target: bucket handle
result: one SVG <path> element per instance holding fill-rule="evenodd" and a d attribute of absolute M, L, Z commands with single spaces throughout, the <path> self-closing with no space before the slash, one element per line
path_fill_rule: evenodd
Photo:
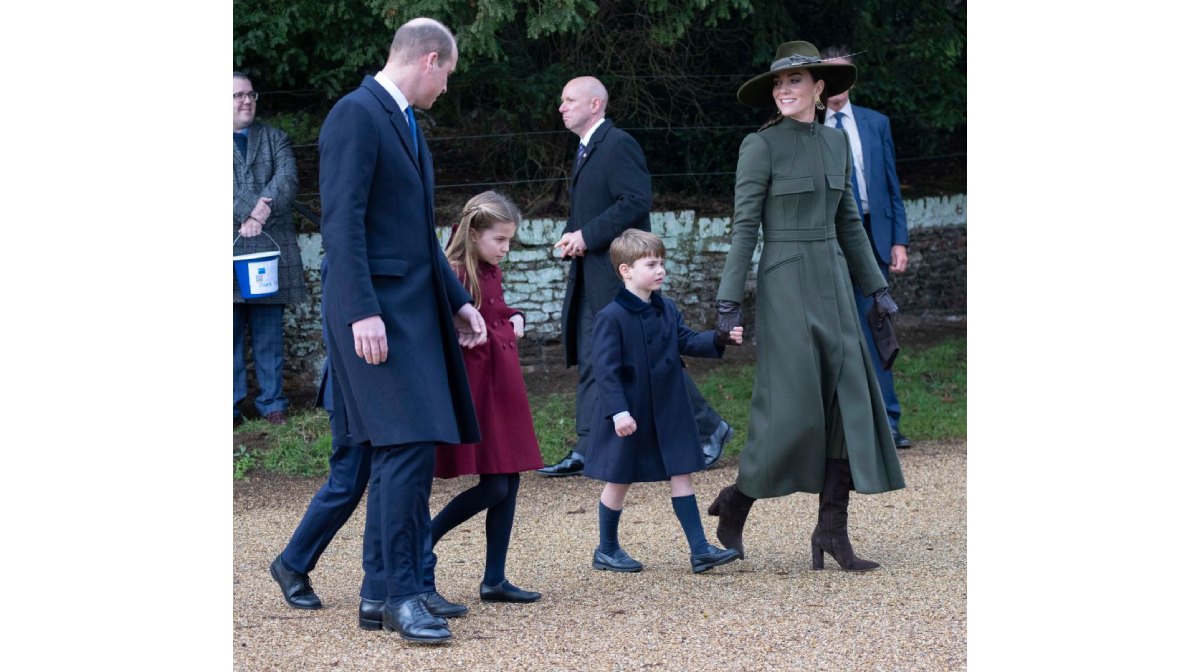
<path fill-rule="evenodd" d="M 266 235 L 269 240 L 276 246 L 277 250 L 281 252 L 281 246 L 264 230 L 261 235 Z M 236 243 L 243 237 L 239 233 L 233 242 L 233 245 L 236 246 Z"/>

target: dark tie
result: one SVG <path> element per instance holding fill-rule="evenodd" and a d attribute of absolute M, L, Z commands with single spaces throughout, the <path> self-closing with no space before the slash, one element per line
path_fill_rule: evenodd
<path fill-rule="evenodd" d="M 413 106 L 409 105 L 405 110 L 407 119 L 409 126 L 414 149 L 414 155 L 419 157 L 419 147 L 417 126 L 413 111 Z"/>
<path fill-rule="evenodd" d="M 584 157 L 586 154 L 586 146 L 581 142 L 577 150 L 574 167 L 573 174 L 577 173 L 579 169 Z"/>
<path fill-rule="evenodd" d="M 233 136 L 235 144 L 240 151 L 242 158 L 245 159 L 247 150 L 247 138 L 246 134 L 235 132 Z"/>
<path fill-rule="evenodd" d="M 851 173 L 853 193 L 856 205 L 861 216 L 862 210 L 859 185 L 854 167 L 853 156 L 851 156 Z M 842 112 L 835 112 L 836 129 L 844 129 L 843 123 L 843 119 L 846 115 Z"/>

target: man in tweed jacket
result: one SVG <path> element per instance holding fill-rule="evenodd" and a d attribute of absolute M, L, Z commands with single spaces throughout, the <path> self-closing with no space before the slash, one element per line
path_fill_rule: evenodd
<path fill-rule="evenodd" d="M 283 131 L 255 122 L 257 94 L 246 74 L 233 72 L 233 225 L 234 255 L 281 249 L 279 270 L 280 290 L 274 295 L 246 300 L 241 295 L 235 278 L 233 290 L 234 389 L 233 412 L 235 424 L 240 421 L 240 406 L 247 393 L 244 341 L 245 331 L 249 326 L 260 393 L 254 400 L 258 411 L 273 424 L 283 424 L 288 403 L 283 390 L 283 312 L 285 304 L 301 302 L 305 297 L 301 260 L 291 213 L 292 205 L 298 186 L 297 172 L 290 141 Z"/>

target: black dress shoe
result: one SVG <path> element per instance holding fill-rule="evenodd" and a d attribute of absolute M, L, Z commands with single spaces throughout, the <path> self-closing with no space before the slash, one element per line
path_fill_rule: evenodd
<path fill-rule="evenodd" d="M 496 602 L 529 603 L 539 600 L 541 596 L 539 592 L 522 590 L 506 580 L 497 586 L 488 586 L 482 583 L 480 585 L 480 599 L 484 602 Z"/>
<path fill-rule="evenodd" d="M 359 609 L 359 625 L 361 629 L 368 630 L 378 630 L 382 629 L 382 624 L 383 612 L 386 604 L 384 600 L 372 600 L 365 598 L 361 598 Z M 440 621 L 442 624 L 446 623 L 445 619 L 434 615 L 434 620 Z"/>
<path fill-rule="evenodd" d="M 447 641 L 451 638 L 451 633 L 444 619 L 438 618 L 429 612 L 423 599 L 419 596 L 407 599 L 397 608 L 385 604 L 382 613 L 382 630 L 398 632 L 405 640 L 421 643 L 435 644 Z"/>
<path fill-rule="evenodd" d="M 572 452 L 559 462 L 553 465 L 549 465 L 537 470 L 537 473 L 547 476 L 567 476 L 578 475 L 582 473 L 584 467 L 584 463 L 582 459 L 578 457 L 578 453 Z"/>
<path fill-rule="evenodd" d="M 598 570 L 606 570 L 620 572 L 640 572 L 643 568 L 643 564 L 629 556 L 625 550 L 621 548 L 617 548 L 613 553 L 607 554 L 603 553 L 597 548 L 594 553 L 592 567 Z"/>
<path fill-rule="evenodd" d="M 278 584 L 288 605 L 300 609 L 312 610 L 322 608 L 322 603 L 311 587 L 307 574 L 291 571 L 283 565 L 281 556 L 277 556 L 270 566 L 270 573 Z"/>
<path fill-rule="evenodd" d="M 452 618 L 464 616 L 468 613 L 468 608 L 466 605 L 454 603 L 448 601 L 436 591 L 425 593 L 420 596 L 423 600 L 428 610 L 432 615 L 444 618 Z"/>
<path fill-rule="evenodd" d="M 693 553 L 691 556 L 691 567 L 693 573 L 700 573 L 732 561 L 738 558 L 740 554 L 737 549 L 724 549 L 708 544 L 706 550 L 700 553 Z"/>
<path fill-rule="evenodd" d="M 725 445 L 731 438 L 733 434 L 733 429 L 722 419 L 713 434 L 701 446 L 705 460 L 703 469 L 713 468 L 721 456 Z"/>
<path fill-rule="evenodd" d="M 382 629 L 382 616 L 385 605 L 385 601 L 381 600 L 378 601 L 361 598 L 359 609 L 359 628 L 366 630 L 378 630 Z"/>
<path fill-rule="evenodd" d="M 912 447 L 912 441 L 897 430 L 892 434 L 896 448 L 901 449 L 907 449 Z"/>

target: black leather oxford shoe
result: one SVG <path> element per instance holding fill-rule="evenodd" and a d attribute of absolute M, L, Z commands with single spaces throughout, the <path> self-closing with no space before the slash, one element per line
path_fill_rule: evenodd
<path fill-rule="evenodd" d="M 451 633 L 444 619 L 438 618 L 429 612 L 423 599 L 418 596 L 406 600 L 397 607 L 384 605 L 382 616 L 382 630 L 397 632 L 406 640 L 418 643 L 431 644 L 443 643 L 451 639 Z"/>
<path fill-rule="evenodd" d="M 896 448 L 901 449 L 907 449 L 912 447 L 912 441 L 907 437 L 897 430 L 893 432 L 893 437 Z"/>
<path fill-rule="evenodd" d="M 598 549 L 595 550 L 592 565 L 594 569 L 621 572 L 640 572 L 643 568 L 643 564 L 629 556 L 623 548 L 618 548 L 610 554 L 603 553 Z"/>
<path fill-rule="evenodd" d="M 450 602 L 435 591 L 421 594 L 421 596 L 429 612 L 435 616 L 446 618 L 452 618 L 464 616 L 468 613 L 468 606 Z"/>
<path fill-rule="evenodd" d="M 567 476 L 578 475 L 582 473 L 584 467 L 584 463 L 577 453 L 571 452 L 559 462 L 553 465 L 549 465 L 537 470 L 537 473 L 547 476 Z"/>
<path fill-rule="evenodd" d="M 291 571 L 283 565 L 281 556 L 277 556 L 270 566 L 270 573 L 278 584 L 288 605 L 300 609 L 312 610 L 322 608 L 322 603 L 311 587 L 308 575 L 303 573 Z"/>
<path fill-rule="evenodd" d="M 380 630 L 382 627 L 382 616 L 385 604 L 383 600 L 378 601 L 361 598 L 359 609 L 359 628 L 366 630 Z"/>
<path fill-rule="evenodd" d="M 482 583 L 480 585 L 480 599 L 484 602 L 530 603 L 540 599 L 541 594 L 534 591 L 524 591 L 506 580 L 497 586 L 488 586 Z"/>
<path fill-rule="evenodd" d="M 724 549 L 708 544 L 706 550 L 700 553 L 693 553 L 691 556 L 691 567 L 693 573 L 699 573 L 707 571 L 712 568 L 731 562 L 739 557 L 739 551 L 736 549 Z"/>

